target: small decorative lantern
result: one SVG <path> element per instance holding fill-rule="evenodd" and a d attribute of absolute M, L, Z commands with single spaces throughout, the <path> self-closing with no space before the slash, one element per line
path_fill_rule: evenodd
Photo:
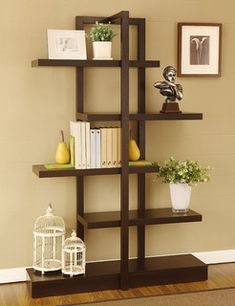
<path fill-rule="evenodd" d="M 66 239 L 63 246 L 62 255 L 62 273 L 68 275 L 72 277 L 75 275 L 84 274 L 85 272 L 85 247 L 84 243 L 81 239 L 76 236 L 76 232 L 74 231 L 73 231 L 70 238 Z"/>
<path fill-rule="evenodd" d="M 47 207 L 46 215 L 38 217 L 35 223 L 33 232 L 34 238 L 34 251 L 33 266 L 34 270 L 39 271 L 43 274 L 45 272 L 61 270 L 62 265 L 61 254 L 62 246 L 64 242 L 65 228 L 64 220 L 60 217 L 54 215 L 51 204 Z"/>

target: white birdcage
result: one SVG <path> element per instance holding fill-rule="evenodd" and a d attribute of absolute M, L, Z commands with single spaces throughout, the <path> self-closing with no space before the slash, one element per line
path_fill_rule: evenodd
<path fill-rule="evenodd" d="M 62 246 L 64 242 L 65 232 L 65 227 L 64 220 L 60 216 L 54 216 L 51 204 L 47 207 L 46 215 L 38 217 L 36 221 L 35 221 L 33 234 L 34 238 L 34 247 L 33 268 L 38 271 L 41 271 L 42 275 L 45 272 L 61 270 L 62 265 L 61 254 L 62 250 Z"/>
<path fill-rule="evenodd" d="M 83 241 L 79 238 L 76 236 L 76 232 L 74 231 L 73 231 L 70 238 L 66 239 L 63 246 L 62 255 L 62 273 L 68 275 L 72 276 L 81 274 L 85 274 L 85 245 Z"/>

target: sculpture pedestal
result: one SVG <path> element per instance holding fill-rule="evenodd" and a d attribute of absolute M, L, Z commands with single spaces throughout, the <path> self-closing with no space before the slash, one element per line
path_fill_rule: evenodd
<path fill-rule="evenodd" d="M 163 102 L 162 109 L 160 112 L 163 113 L 182 113 L 179 108 L 179 106 L 177 102 L 165 102 L 164 104 Z"/>

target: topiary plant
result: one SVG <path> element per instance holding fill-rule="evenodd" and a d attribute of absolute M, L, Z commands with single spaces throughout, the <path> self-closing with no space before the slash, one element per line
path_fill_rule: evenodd
<path fill-rule="evenodd" d="M 201 167 L 197 161 L 186 160 L 184 161 L 177 160 L 172 157 L 171 158 L 165 161 L 163 165 L 159 165 L 159 171 L 156 176 L 162 178 L 162 182 L 165 183 L 173 183 L 175 184 L 180 183 L 184 183 L 190 185 L 194 185 L 198 183 L 207 182 L 209 181 L 210 177 L 209 173 L 208 172 L 210 168 L 208 167 Z"/>
<path fill-rule="evenodd" d="M 96 41 L 112 41 L 113 37 L 116 36 L 113 31 L 110 25 L 111 24 L 105 24 L 96 22 L 96 25 L 92 27 L 88 36 L 93 42 Z"/>

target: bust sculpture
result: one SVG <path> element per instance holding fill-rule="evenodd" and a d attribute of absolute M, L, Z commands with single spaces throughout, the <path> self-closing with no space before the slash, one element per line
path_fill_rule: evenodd
<path fill-rule="evenodd" d="M 178 100 L 182 100 L 183 96 L 183 89 L 181 85 L 179 84 L 175 84 L 176 76 L 176 70 L 175 68 L 171 66 L 166 66 L 163 71 L 163 75 L 165 79 L 164 81 L 158 81 L 154 83 L 154 87 L 159 89 L 161 94 L 166 97 L 165 102 L 163 106 L 163 108 L 161 112 L 180 112 L 179 110 L 178 103 L 175 102 Z M 171 105 L 166 105 L 166 104 L 174 103 Z"/>

